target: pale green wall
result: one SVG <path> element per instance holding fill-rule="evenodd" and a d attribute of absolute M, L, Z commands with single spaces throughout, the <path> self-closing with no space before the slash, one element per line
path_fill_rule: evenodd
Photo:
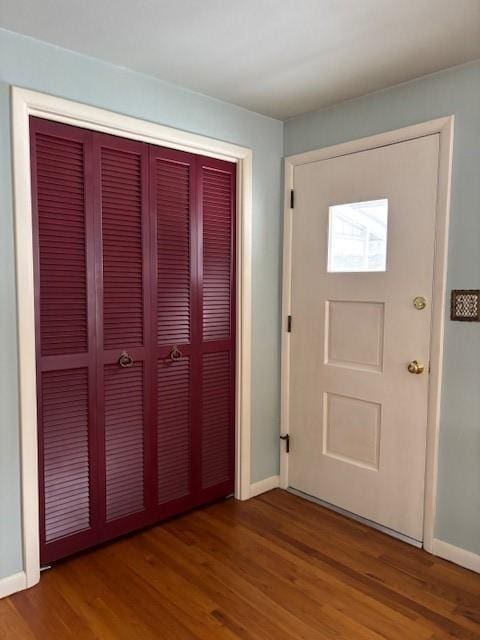
<path fill-rule="evenodd" d="M 16 85 L 48 93 L 253 148 L 253 314 L 252 453 L 252 482 L 278 474 L 279 377 L 279 313 L 280 305 L 279 272 L 280 258 L 281 163 L 283 140 L 283 123 L 130 71 L 0 29 L 0 358 L 0 577 L 15 573 L 22 568 L 20 525 L 18 429 L 18 401 L 14 264 L 14 246 L 12 214 L 9 95 L 9 85 Z"/>
<path fill-rule="evenodd" d="M 439 73 L 329 108 L 293 119 L 285 123 L 285 154 L 289 155 L 354 139 L 451 114 L 455 115 L 454 156 L 449 247 L 448 291 L 453 288 L 480 288 L 480 61 Z M 444 353 L 444 369 L 440 444 L 438 507 L 435 537 L 480 554 L 480 324 L 452 322 L 447 317 Z"/>

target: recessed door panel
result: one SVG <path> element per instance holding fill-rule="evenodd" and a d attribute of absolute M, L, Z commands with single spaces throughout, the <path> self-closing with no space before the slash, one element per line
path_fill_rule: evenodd
<path fill-rule="evenodd" d="M 385 307 L 384 303 L 369 301 L 326 300 L 326 347 L 325 360 L 327 364 L 341 366 L 349 368 L 377 371 L 381 371 L 383 366 L 384 320 Z"/>
<path fill-rule="evenodd" d="M 381 428 L 381 404 L 332 393 L 326 393 L 323 398 L 324 408 L 324 418 L 322 426 L 323 438 L 323 454 L 362 467 L 378 470 Z"/>

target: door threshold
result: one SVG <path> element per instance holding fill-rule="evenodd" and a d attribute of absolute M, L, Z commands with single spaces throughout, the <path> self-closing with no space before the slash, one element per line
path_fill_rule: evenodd
<path fill-rule="evenodd" d="M 291 487 L 287 487 L 287 491 L 299 497 L 335 512 L 348 518 L 354 520 L 399 540 L 417 548 L 423 548 L 423 542 L 412 538 L 406 535 L 384 526 L 327 502 Z"/>

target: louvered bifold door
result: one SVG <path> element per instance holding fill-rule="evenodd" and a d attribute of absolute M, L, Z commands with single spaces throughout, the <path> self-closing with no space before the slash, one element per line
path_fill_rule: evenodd
<path fill-rule="evenodd" d="M 91 132 L 31 117 L 31 151 L 36 300 L 37 374 L 40 512 L 40 555 L 42 565 L 93 544 L 98 537 L 99 523 L 96 499 L 96 411 L 96 343 L 91 329 L 94 325 L 94 255 L 88 238 L 92 236 L 92 188 L 86 177 L 92 165 Z"/>
<path fill-rule="evenodd" d="M 101 510 L 107 538 L 129 531 L 150 521 L 153 503 L 152 488 L 153 451 L 151 444 L 151 354 L 150 253 L 148 194 L 148 147 L 142 143 L 94 133 L 94 149 L 95 163 L 99 170 L 96 177 L 96 225 L 95 232 L 97 259 L 97 308 L 98 359 L 97 374 L 100 397 L 98 407 L 98 446 L 104 469 L 100 479 Z"/>
<path fill-rule="evenodd" d="M 165 517 L 193 505 L 194 465 L 194 444 L 192 431 L 193 401 L 198 383 L 198 358 L 199 331 L 198 320 L 199 308 L 195 288 L 198 279 L 196 264 L 197 246 L 194 187 L 195 156 L 183 152 L 155 147 L 150 147 L 150 160 L 152 229 L 152 255 L 154 259 L 155 284 L 153 290 L 156 392 L 155 397 L 157 473 L 156 498 L 159 517 Z"/>
<path fill-rule="evenodd" d="M 235 297 L 235 168 L 234 164 L 31 117 L 32 195 L 34 232 L 39 444 L 41 561 L 45 564 L 234 491 Z"/>
<path fill-rule="evenodd" d="M 199 319 L 201 332 L 200 355 L 198 419 L 198 434 L 197 438 L 199 474 L 196 502 L 201 503 L 233 492 L 234 486 L 235 323 L 235 165 L 224 161 L 197 157 L 197 190 L 199 218 L 198 230 L 199 240 L 198 266 L 201 310 Z"/>

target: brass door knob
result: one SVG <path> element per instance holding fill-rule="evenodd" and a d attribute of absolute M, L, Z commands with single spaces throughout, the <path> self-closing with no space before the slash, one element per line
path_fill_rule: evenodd
<path fill-rule="evenodd" d="M 417 360 L 413 360 L 408 364 L 407 368 L 410 373 L 415 374 L 421 374 L 423 373 L 425 369 L 425 365 L 421 363 L 420 364 Z"/>

